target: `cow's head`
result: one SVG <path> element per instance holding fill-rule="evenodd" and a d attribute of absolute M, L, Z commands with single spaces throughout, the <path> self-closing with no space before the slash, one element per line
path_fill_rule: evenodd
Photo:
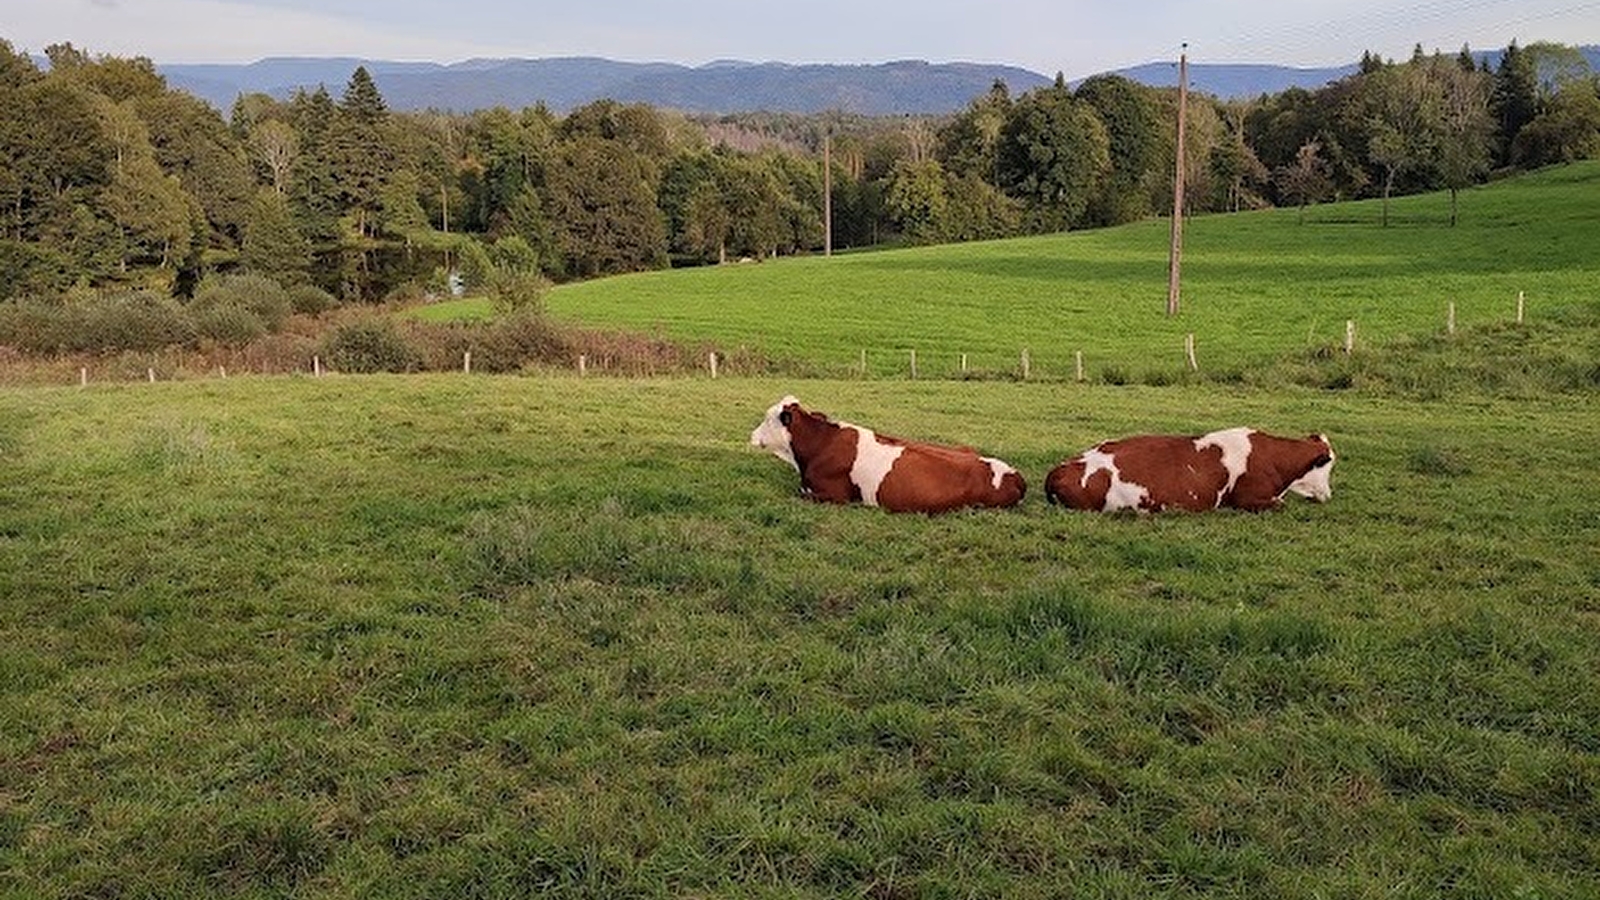
<path fill-rule="evenodd" d="M 1288 491 L 1318 502 L 1325 502 L 1330 498 L 1332 492 L 1330 478 L 1331 471 L 1336 457 L 1325 434 L 1315 434 L 1308 436 L 1307 441 L 1318 443 L 1322 452 L 1315 457 L 1309 470 L 1298 479 L 1289 485 Z"/>
<path fill-rule="evenodd" d="M 751 445 L 763 448 L 786 461 L 798 471 L 799 467 L 793 452 L 789 427 L 793 417 L 801 412 L 799 401 L 791 395 L 787 395 L 770 407 L 761 423 L 752 431 L 750 439 Z"/>

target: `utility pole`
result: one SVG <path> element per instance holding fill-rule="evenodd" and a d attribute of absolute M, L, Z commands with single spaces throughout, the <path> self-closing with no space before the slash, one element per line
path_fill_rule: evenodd
<path fill-rule="evenodd" d="M 831 174 L 831 127 L 825 131 L 824 158 L 824 218 L 825 240 L 825 256 L 831 257 L 832 247 Z"/>
<path fill-rule="evenodd" d="M 1184 205 L 1185 147 L 1185 134 L 1187 83 L 1186 43 L 1184 43 L 1179 63 L 1179 92 L 1176 139 L 1176 155 L 1169 272 L 1169 289 L 1166 312 L 1169 317 L 1177 314 L 1179 309 L 1182 238 L 1182 224 Z"/>

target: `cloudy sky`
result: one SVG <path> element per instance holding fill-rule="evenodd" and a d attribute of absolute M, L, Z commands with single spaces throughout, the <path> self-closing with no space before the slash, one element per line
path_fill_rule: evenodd
<path fill-rule="evenodd" d="M 601 56 L 621 60 L 700 64 L 720 59 L 801 63 L 869 63 L 908 58 L 1009 64 L 1071 78 L 1150 61 L 1175 59 L 1183 42 L 1194 60 L 1320 66 L 1353 62 L 1368 48 L 1386 57 L 1405 58 L 1416 43 L 1454 53 L 1464 42 L 1481 50 L 1544 39 L 1571 44 L 1600 43 L 1600 0 L 1079 0 L 818 0 L 776 3 L 759 0 L 613 0 L 589 3 L 522 0 L 5 0 L 0 5 L 0 35 L 17 49 L 38 52 L 51 43 L 65 40 L 93 53 L 147 56 L 157 62 L 246 62 L 269 56 L 344 56 L 448 63 L 475 57 Z"/>

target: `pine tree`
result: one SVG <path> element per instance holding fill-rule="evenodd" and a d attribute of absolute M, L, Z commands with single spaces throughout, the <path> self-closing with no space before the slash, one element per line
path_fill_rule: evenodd
<path fill-rule="evenodd" d="M 1513 40 L 1508 46 L 1495 73 L 1490 103 L 1490 107 L 1498 125 L 1497 158 L 1500 165 L 1510 162 L 1512 145 L 1517 135 L 1537 115 L 1538 81 L 1533 62 Z"/>
<path fill-rule="evenodd" d="M 383 130 L 389 114 L 375 84 L 364 67 L 356 67 L 339 106 L 331 137 L 335 175 L 339 188 L 339 198 L 345 214 L 354 216 L 356 234 L 363 238 L 374 236 L 377 229 L 376 216 L 381 207 L 385 184 L 391 174 L 393 155 Z"/>
<path fill-rule="evenodd" d="M 284 284 L 304 283 L 309 265 L 309 246 L 297 228 L 287 198 L 270 188 L 263 188 L 251 202 L 242 242 L 240 260 L 245 271 L 270 277 Z"/>

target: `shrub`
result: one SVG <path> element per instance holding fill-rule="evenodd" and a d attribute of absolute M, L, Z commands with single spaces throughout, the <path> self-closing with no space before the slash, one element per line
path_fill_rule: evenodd
<path fill-rule="evenodd" d="M 421 368 L 421 356 L 388 321 L 380 319 L 364 319 L 337 327 L 326 339 L 323 346 L 323 355 L 333 369 L 348 373 L 407 372 Z"/>
<path fill-rule="evenodd" d="M 173 300 L 148 291 L 124 291 L 119 293 L 74 295 L 60 304 L 30 299 L 7 304 L 0 313 L 0 342 L 32 353 L 139 351 L 149 351 L 192 342 L 196 334 L 184 309 Z"/>
<path fill-rule="evenodd" d="M 265 276 L 232 274 L 209 277 L 202 282 L 190 306 L 197 313 L 225 306 L 234 306 L 250 311 L 262 322 L 268 331 L 275 332 L 280 331 L 294 307 L 290 295 L 278 282 Z"/>
<path fill-rule="evenodd" d="M 185 311 L 175 300 L 145 290 L 126 293 L 105 295 L 80 307 L 84 314 L 83 343 L 71 349 L 94 351 L 127 350 L 145 351 L 194 342 L 194 328 Z"/>
<path fill-rule="evenodd" d="M 295 286 L 287 291 L 291 309 L 294 313 L 315 316 L 336 308 L 339 304 L 337 298 L 321 288 L 308 284 Z"/>
<path fill-rule="evenodd" d="M 423 354 L 425 368 L 432 370 L 447 370 L 461 366 L 463 353 L 469 351 L 473 354 L 473 369 L 484 372 L 511 372 L 533 363 L 563 363 L 571 357 L 568 340 L 561 330 L 542 315 L 524 312 L 487 322 L 419 323 L 413 326 L 412 335 Z"/>
<path fill-rule="evenodd" d="M 64 306 L 58 303 L 53 304 L 32 297 L 15 301 L 0 302 L 0 344 L 13 347 L 24 352 L 35 353 L 59 352 L 68 343 L 65 336 L 67 315 Z"/>
<path fill-rule="evenodd" d="M 542 313 L 544 297 L 550 285 L 549 281 L 535 272 L 498 270 L 491 275 L 487 285 L 488 294 L 493 308 L 497 314 L 504 316 L 522 313 Z"/>
<path fill-rule="evenodd" d="M 193 319 L 195 328 L 200 337 L 206 338 L 228 346 L 242 346 L 268 333 L 266 325 L 256 313 L 240 305 L 219 305 L 195 312 Z"/>

